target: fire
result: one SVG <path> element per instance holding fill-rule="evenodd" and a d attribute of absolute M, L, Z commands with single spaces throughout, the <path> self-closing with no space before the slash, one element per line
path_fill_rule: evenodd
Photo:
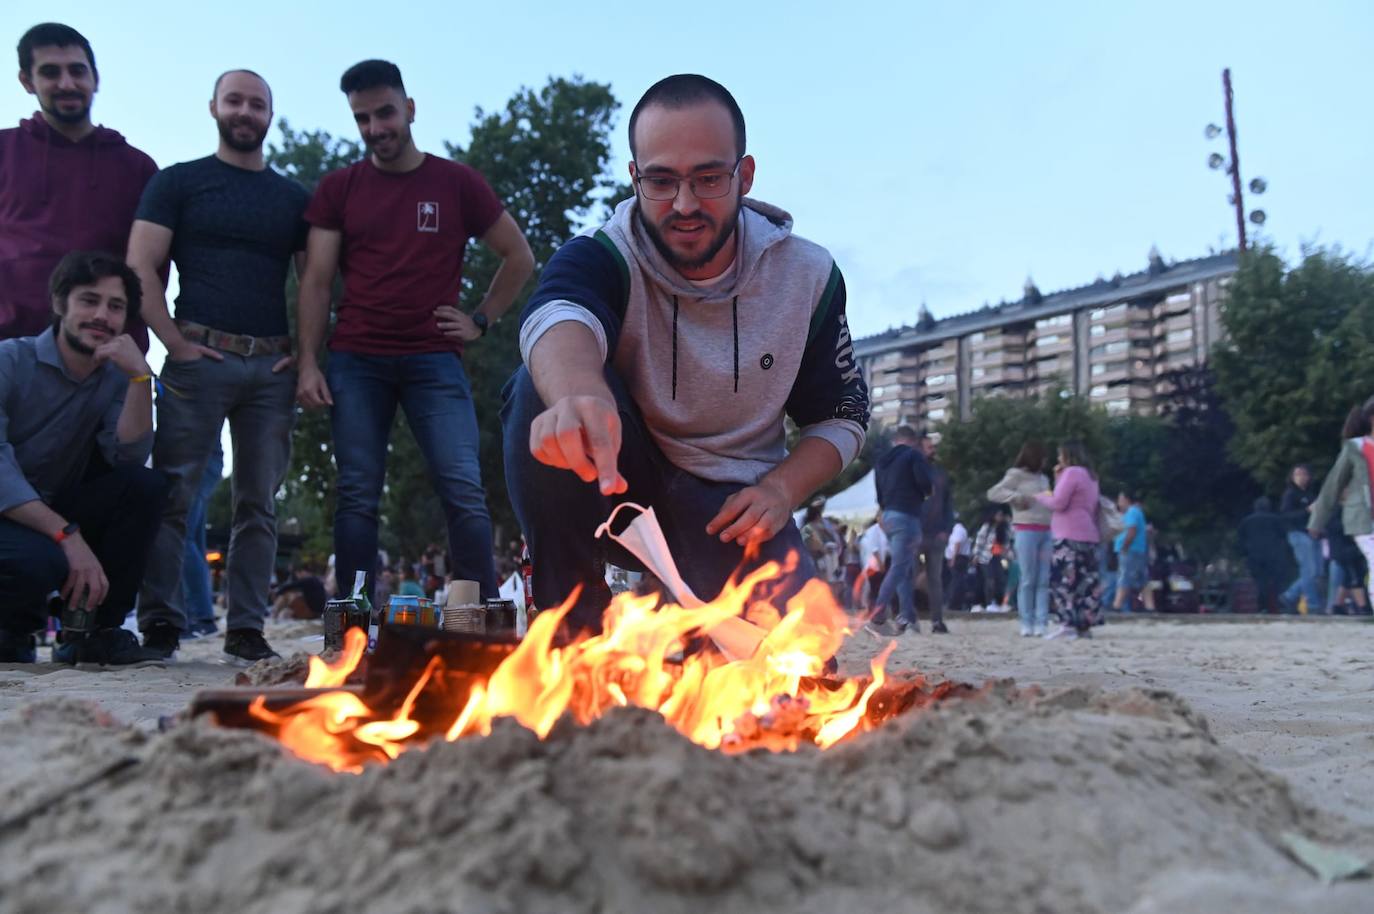
<path fill-rule="evenodd" d="M 441 720 L 415 709 L 429 686 L 442 698 L 443 661 L 433 656 L 394 713 L 377 712 L 355 693 L 341 688 L 363 656 L 366 638 L 357 628 L 348 630 L 343 654 L 333 665 L 312 657 L 307 687 L 338 689 L 274 712 L 258 697 L 248 711 L 299 757 L 342 771 L 359 771 L 368 761 L 385 761 L 434 737 L 450 740 L 489 733 L 496 718 L 511 717 L 543 738 L 566 713 L 585 725 L 617 707 L 634 706 L 657 711 L 669 725 L 703 747 L 730 752 L 758 748 L 789 752 L 808 742 L 824 749 L 874 724 L 864 715 L 885 679 L 884 665 L 892 646 L 873 661 L 870 679 L 823 680 L 827 665 L 850 632 L 850 621 L 822 582 L 812 581 L 781 610 L 755 595 L 756 588 L 775 579 L 781 568 L 772 562 L 729 584 L 717 599 L 693 610 L 626 593 L 617 596 L 603 617 L 603 631 L 557 646 L 554 638 L 572 603 L 538 615 L 524 638 L 486 680 L 474 682 Z M 704 645 L 678 659 L 686 644 Z"/>

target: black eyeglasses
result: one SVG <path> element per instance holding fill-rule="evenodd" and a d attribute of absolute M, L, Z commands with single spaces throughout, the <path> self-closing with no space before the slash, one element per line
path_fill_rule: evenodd
<path fill-rule="evenodd" d="M 731 171 L 713 171 L 700 173 L 684 178 L 668 174 L 637 175 L 635 180 L 646 199 L 661 202 L 674 200 L 680 191 L 681 183 L 687 182 L 694 196 L 700 199 L 713 199 L 725 196 L 729 191 L 734 177 L 743 158 L 739 157 Z"/>

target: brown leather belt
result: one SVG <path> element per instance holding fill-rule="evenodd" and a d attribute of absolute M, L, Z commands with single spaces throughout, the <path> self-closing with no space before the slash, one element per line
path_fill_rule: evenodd
<path fill-rule="evenodd" d="M 246 356 L 263 355 L 280 355 L 289 354 L 293 348 L 290 336 L 258 337 L 229 333 L 189 321 L 175 320 L 179 330 L 188 341 L 234 354 Z"/>

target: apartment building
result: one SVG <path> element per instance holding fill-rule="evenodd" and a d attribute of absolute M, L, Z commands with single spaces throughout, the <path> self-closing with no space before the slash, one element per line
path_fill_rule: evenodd
<path fill-rule="evenodd" d="M 855 350 L 870 388 L 874 424 L 930 426 L 953 417 L 967 418 L 975 398 L 990 396 L 1028 397 L 1062 387 L 1088 397 L 1114 414 L 1153 414 L 1160 396 L 1168 392 L 1167 372 L 1202 363 L 1221 334 L 1220 305 L 1238 262 L 1235 251 L 1169 265 L 1152 249 L 1145 271 L 1043 296 L 1029 280 L 1020 299 L 936 321 L 923 310 L 916 323 L 855 341 Z"/>

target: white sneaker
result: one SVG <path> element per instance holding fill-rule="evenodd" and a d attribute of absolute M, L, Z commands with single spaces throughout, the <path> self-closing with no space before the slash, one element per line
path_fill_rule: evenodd
<path fill-rule="evenodd" d="M 1008 606 L 1000 604 L 992 604 L 987 606 L 985 611 L 991 613 L 1006 613 L 1010 612 L 1010 608 Z"/>
<path fill-rule="evenodd" d="M 970 613 L 983 613 L 985 608 L 981 605 L 974 604 L 970 609 Z"/>
<path fill-rule="evenodd" d="M 1047 632 L 1047 628 L 1044 626 L 1036 625 L 1031 627 L 1031 637 L 1044 637 Z"/>
<path fill-rule="evenodd" d="M 1073 627 L 1066 625 L 1062 625 L 1057 628 L 1046 633 L 1043 637 L 1048 640 L 1058 639 L 1071 640 L 1075 640 L 1079 637 L 1078 633 Z"/>
<path fill-rule="evenodd" d="M 1031 627 L 1023 625 L 1020 628 L 1020 633 L 1021 637 L 1032 637 L 1034 633 Z"/>

